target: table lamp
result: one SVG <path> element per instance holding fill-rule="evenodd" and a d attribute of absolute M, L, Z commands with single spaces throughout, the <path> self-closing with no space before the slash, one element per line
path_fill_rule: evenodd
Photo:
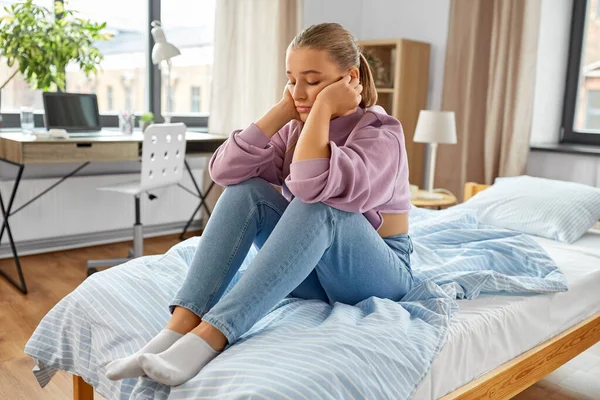
<path fill-rule="evenodd" d="M 155 20 L 151 24 L 152 28 L 151 33 L 155 43 L 152 50 L 152 61 L 154 65 L 159 65 L 159 69 L 161 69 L 161 63 L 165 60 L 168 68 L 167 75 L 167 114 L 165 117 L 165 122 L 169 123 L 171 118 L 172 111 L 172 99 L 171 76 L 171 58 L 181 54 L 180 50 L 172 44 L 166 41 L 165 35 L 162 29 L 160 21 Z"/>
<path fill-rule="evenodd" d="M 413 139 L 414 142 L 423 143 L 428 143 L 431 148 L 429 166 L 429 176 L 427 186 L 428 193 L 421 193 L 418 197 L 436 200 L 443 198 L 439 193 L 435 193 L 433 188 L 437 150 L 438 143 L 451 144 L 456 144 L 457 140 L 455 120 L 455 116 L 454 112 L 422 110 L 420 112 Z"/>

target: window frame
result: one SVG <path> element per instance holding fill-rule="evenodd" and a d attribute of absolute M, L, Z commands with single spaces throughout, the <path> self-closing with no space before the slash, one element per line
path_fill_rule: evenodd
<path fill-rule="evenodd" d="M 158 66 L 153 64 L 151 54 L 154 43 L 150 32 L 152 27 L 150 23 L 155 20 L 161 20 L 161 0 L 148 0 L 147 29 L 145 33 L 146 39 L 145 54 L 146 52 L 146 75 L 145 108 L 154 114 L 156 123 L 160 123 L 164 122 L 161 109 L 161 74 Z M 171 122 L 182 122 L 191 128 L 200 128 L 200 130 L 207 130 L 209 115 L 201 113 L 193 116 L 183 115 L 179 115 L 172 113 Z M 20 128 L 20 113 L 2 113 L 3 121 L 3 128 Z M 119 126 L 118 115 L 114 114 L 100 114 L 102 127 L 113 128 Z M 44 127 L 43 113 L 36 113 L 34 117 L 36 127 Z M 65 0 L 55 0 L 62 2 Z"/>
<path fill-rule="evenodd" d="M 579 131 L 574 129 L 575 114 L 577 110 L 577 100 L 580 76 L 581 58 L 586 25 L 586 14 L 588 10 L 589 0 L 574 0 L 573 7 L 570 36 L 570 43 L 567 63 L 567 71 L 561 132 L 561 143 L 570 143 L 600 146 L 600 134 Z"/>

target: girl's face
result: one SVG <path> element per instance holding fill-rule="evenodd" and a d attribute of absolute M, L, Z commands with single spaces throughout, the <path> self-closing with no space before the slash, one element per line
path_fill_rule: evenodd
<path fill-rule="evenodd" d="M 303 48 L 296 48 L 288 51 L 286 59 L 286 72 L 288 79 L 288 88 L 296 106 L 298 112 L 302 121 L 305 122 L 314 103 L 318 93 L 330 84 L 335 82 L 347 73 L 339 68 L 337 64 L 332 61 L 326 51 Z"/>

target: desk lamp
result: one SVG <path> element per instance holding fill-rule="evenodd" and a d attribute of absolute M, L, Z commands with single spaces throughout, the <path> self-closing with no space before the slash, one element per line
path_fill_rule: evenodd
<path fill-rule="evenodd" d="M 165 117 L 165 122 L 170 123 L 172 111 L 172 98 L 171 75 L 171 58 L 181 54 L 180 50 L 172 44 L 166 41 L 165 35 L 162 29 L 160 21 L 155 20 L 151 24 L 152 28 L 151 33 L 155 43 L 152 50 L 152 60 L 153 64 L 158 65 L 160 70 L 163 61 L 166 62 L 167 68 L 167 111 Z"/>

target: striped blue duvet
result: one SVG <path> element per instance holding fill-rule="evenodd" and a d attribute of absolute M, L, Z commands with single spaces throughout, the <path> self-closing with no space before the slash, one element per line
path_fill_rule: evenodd
<path fill-rule="evenodd" d="M 162 328 L 169 317 L 167 305 L 183 279 L 200 237 L 177 244 L 164 255 L 145 257 L 93 275 L 57 304 L 42 320 L 24 349 L 37 362 L 33 372 L 43 387 L 58 369 L 81 376 L 107 399 L 409 399 L 426 374 L 445 340 L 449 321 L 457 308 L 456 298 L 475 298 L 484 293 L 511 292 L 553 292 L 567 290 L 566 279 L 545 252 L 530 237 L 514 232 L 480 225 L 474 216 L 466 212 L 452 209 L 436 212 L 414 209 L 411 213 L 411 235 L 414 241 L 413 265 L 416 287 L 399 303 L 372 297 L 354 306 L 290 299 L 283 300 L 236 343 L 203 369 L 195 378 L 180 386 L 169 388 L 144 378 L 112 382 L 103 377 L 104 367 L 111 360 L 133 353 Z M 253 249 L 244 262 L 244 269 L 256 253 Z"/>

